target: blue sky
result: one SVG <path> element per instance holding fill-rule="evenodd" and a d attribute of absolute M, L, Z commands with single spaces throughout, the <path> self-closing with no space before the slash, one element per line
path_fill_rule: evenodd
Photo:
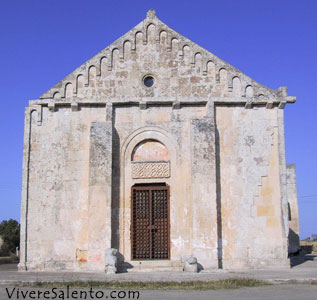
<path fill-rule="evenodd" d="M 317 41 L 317 1 L 313 0 L 268 0 L 264 1 L 246 0 L 224 0 L 220 1 L 206 0 L 153 1 L 123 0 L 119 1 L 97 0 L 0 0 L 0 49 L 1 69 L 0 76 L 1 98 L 0 121 L 0 220 L 12 218 L 19 220 L 24 116 L 24 109 L 30 99 L 35 99 L 84 62 L 143 20 L 148 9 L 154 8 L 159 18 L 172 28 L 236 67 L 259 82 L 274 89 L 285 85 L 289 87 L 289 95 L 297 96 L 297 103 L 285 107 L 285 126 L 287 163 L 296 163 L 297 171 L 301 239 L 317 232 L 317 186 L 316 181 L 317 153 L 317 124 L 316 119 L 317 101 L 316 97 L 317 63 L 316 53 Z"/>

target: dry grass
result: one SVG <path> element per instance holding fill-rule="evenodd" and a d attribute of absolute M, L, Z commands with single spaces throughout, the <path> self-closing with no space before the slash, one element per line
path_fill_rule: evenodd
<path fill-rule="evenodd" d="M 122 282 L 113 281 L 107 282 L 84 281 L 68 282 L 37 282 L 32 284 L 33 287 L 42 288 L 65 288 L 68 286 L 71 288 L 88 288 L 113 289 L 154 290 L 208 290 L 231 289 L 236 289 L 244 287 L 254 287 L 270 285 L 270 283 L 263 281 L 253 279 L 245 278 L 234 278 L 230 279 L 226 279 L 213 281 L 200 281 L 178 282 L 174 281 L 170 282 L 134 282 L 136 281 Z"/>

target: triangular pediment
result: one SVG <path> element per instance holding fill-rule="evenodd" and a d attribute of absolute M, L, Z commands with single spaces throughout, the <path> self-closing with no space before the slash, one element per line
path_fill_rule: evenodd
<path fill-rule="evenodd" d="M 247 98 L 257 101 L 257 99 L 273 99 L 286 95 L 281 95 L 281 90 L 273 90 L 258 83 L 237 69 L 178 33 L 158 19 L 154 11 L 150 10 L 144 20 L 120 38 L 86 62 L 40 97 L 41 99 L 78 98 L 94 98 L 98 99 L 142 97 L 189 97 L 202 98 L 219 97 L 224 98 L 228 97 Z M 153 87 L 145 87 L 143 80 L 146 75 L 152 75 L 155 81 Z"/>

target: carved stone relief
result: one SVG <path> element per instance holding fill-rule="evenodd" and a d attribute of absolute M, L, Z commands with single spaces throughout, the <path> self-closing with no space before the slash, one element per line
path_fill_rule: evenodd
<path fill-rule="evenodd" d="M 157 162 L 132 162 L 132 177 L 133 179 L 142 178 L 169 178 L 170 176 L 170 162 L 168 161 L 159 161 Z"/>

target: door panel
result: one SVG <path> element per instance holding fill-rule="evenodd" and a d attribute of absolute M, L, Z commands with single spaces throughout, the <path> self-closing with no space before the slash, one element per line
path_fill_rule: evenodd
<path fill-rule="evenodd" d="M 133 259 L 150 259 L 151 243 L 150 231 L 147 229 L 150 225 L 150 190 L 141 190 L 133 189 L 133 214 L 132 218 L 133 226 L 133 238 L 132 236 L 133 244 Z"/>
<path fill-rule="evenodd" d="M 170 255 L 169 220 L 169 187 L 165 186 L 145 186 L 143 187 L 132 187 L 132 229 L 131 233 L 132 251 L 132 259 L 139 260 L 144 260 L 169 259 Z"/>
<path fill-rule="evenodd" d="M 152 231 L 152 259 L 164 259 L 168 258 L 169 239 L 168 208 L 168 190 L 166 189 L 156 190 L 158 189 L 154 189 L 150 192 L 152 192 L 152 224 L 154 228 Z"/>

